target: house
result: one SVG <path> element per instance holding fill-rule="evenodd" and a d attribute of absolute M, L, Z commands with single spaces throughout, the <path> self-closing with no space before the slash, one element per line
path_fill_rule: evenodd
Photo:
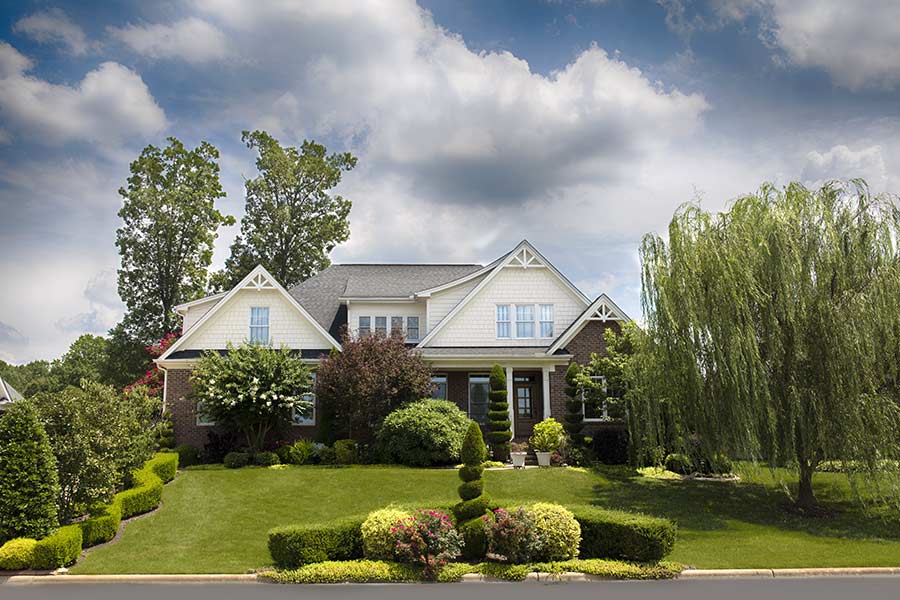
<path fill-rule="evenodd" d="M 232 290 L 180 305 L 176 309 L 183 318 L 183 335 L 155 362 L 165 373 L 165 406 L 172 411 L 176 441 L 202 447 L 212 424 L 203 420 L 189 399 L 191 369 L 202 353 L 210 350 L 224 352 L 228 343 L 238 344 L 246 340 L 292 348 L 302 360 L 313 366 L 333 349 L 340 350 L 340 336 L 346 327 L 353 335 L 402 330 L 409 345 L 419 351 L 433 369 L 434 396 L 451 400 L 476 420 L 485 423 L 488 409 L 488 373 L 495 362 L 506 369 L 514 437 L 528 438 L 535 423 L 551 415 L 561 420 L 565 412 L 564 377 L 570 361 L 588 362 L 591 353 L 603 351 L 603 332 L 630 319 L 606 294 L 591 301 L 526 240 L 508 253 L 488 264 L 335 264 L 287 291 L 260 265 Z M 314 436 L 317 429 L 315 408 L 307 415 L 294 415 L 291 438 Z M 587 430 L 603 426 L 608 420 L 596 410 L 586 413 Z"/>
<path fill-rule="evenodd" d="M 6 381 L 0 377 L 0 413 L 4 412 L 13 402 L 23 399 L 23 396 Z"/>

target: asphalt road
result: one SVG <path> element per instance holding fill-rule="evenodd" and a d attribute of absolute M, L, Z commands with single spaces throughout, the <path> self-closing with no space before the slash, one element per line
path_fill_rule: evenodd
<path fill-rule="evenodd" d="M 886 578 L 857 578 L 689 580 L 650 582 L 616 582 L 544 584 L 532 583 L 511 584 L 507 583 L 424 585 L 336 585 L 322 586 L 245 583 L 220 584 L 56 584 L 0 585 L 0 600 L 118 600 L 122 599 L 133 600 L 233 600 L 242 599 L 265 600 L 298 599 L 321 600 L 408 600 L 424 598 L 428 600 L 452 600 L 489 598 L 495 600 L 661 599 L 672 600 L 774 600 L 784 598 L 792 600 L 871 600 L 900 598 L 900 577 Z"/>

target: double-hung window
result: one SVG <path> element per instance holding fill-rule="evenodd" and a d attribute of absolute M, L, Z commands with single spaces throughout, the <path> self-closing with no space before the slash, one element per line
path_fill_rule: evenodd
<path fill-rule="evenodd" d="M 406 318 L 407 329 L 406 327 L 406 336 L 408 341 L 418 341 L 420 333 L 419 330 L 419 316 L 410 316 Z"/>
<path fill-rule="evenodd" d="M 469 374 L 469 417 L 481 425 L 486 425 L 488 420 L 490 381 L 489 375 L 485 374 Z"/>
<path fill-rule="evenodd" d="M 214 419 L 206 413 L 202 400 L 195 403 L 195 422 L 197 426 L 214 426 L 216 423 Z"/>
<path fill-rule="evenodd" d="M 316 393 L 315 394 L 316 384 L 316 372 L 310 373 L 311 381 L 311 386 L 309 390 L 303 394 L 303 399 L 309 403 L 309 407 L 304 410 L 299 410 L 295 407 L 292 411 L 292 425 L 297 426 L 311 426 L 315 424 Z"/>
<path fill-rule="evenodd" d="M 367 316 L 359 316 L 358 323 L 358 333 L 359 337 L 363 337 L 368 336 L 371 332 L 371 317 Z"/>
<path fill-rule="evenodd" d="M 551 304 L 540 304 L 540 336 L 544 338 L 549 338 L 554 336 L 554 306 Z"/>
<path fill-rule="evenodd" d="M 509 305 L 496 305 L 496 316 L 497 338 L 510 338 L 511 334 Z"/>
<path fill-rule="evenodd" d="M 392 336 L 395 332 L 403 333 L 403 321 L 404 321 L 403 317 L 393 316 L 391 319 L 391 332 Z"/>
<path fill-rule="evenodd" d="M 375 334 L 381 333 L 379 334 L 387 335 L 387 316 L 375 316 Z"/>
<path fill-rule="evenodd" d="M 269 307 L 251 307 L 250 312 L 250 332 L 249 341 L 253 344 L 268 345 L 269 341 Z"/>
<path fill-rule="evenodd" d="M 534 332 L 535 323 L 534 322 L 534 305 L 530 304 L 516 305 L 516 338 L 531 338 L 535 337 Z"/>
<path fill-rule="evenodd" d="M 430 398 L 446 400 L 448 399 L 448 376 L 445 374 L 433 374 L 431 377 L 432 389 Z"/>

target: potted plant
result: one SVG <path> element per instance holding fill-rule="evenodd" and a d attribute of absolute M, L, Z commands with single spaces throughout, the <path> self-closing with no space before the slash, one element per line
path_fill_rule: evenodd
<path fill-rule="evenodd" d="M 510 454 L 512 460 L 513 468 L 516 469 L 524 468 L 527 455 L 528 447 L 528 443 L 517 443 L 515 442 L 510 445 L 511 450 Z"/>
<path fill-rule="evenodd" d="M 538 465 L 546 467 L 550 466 L 550 458 L 552 453 L 558 451 L 562 443 L 564 434 L 564 428 L 562 424 L 551 417 L 535 424 L 532 435 L 529 441 L 531 446 L 534 450 L 538 461 Z"/>

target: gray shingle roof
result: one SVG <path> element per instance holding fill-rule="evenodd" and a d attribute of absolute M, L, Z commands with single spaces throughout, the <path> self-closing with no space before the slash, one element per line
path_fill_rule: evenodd
<path fill-rule="evenodd" d="M 406 298 L 417 292 L 442 285 L 470 274 L 484 267 L 480 264 L 343 264 L 330 266 L 311 278 L 294 286 L 288 291 L 326 330 L 331 327 L 340 305 L 339 298 Z"/>
<path fill-rule="evenodd" d="M 445 357 L 449 356 L 454 357 L 478 356 L 499 357 L 521 357 L 530 358 L 538 355 L 544 356 L 547 349 L 547 346 L 533 346 L 529 347 L 427 347 L 422 349 L 423 355 L 427 357 Z M 559 354 L 565 354 L 564 350 Z"/>

